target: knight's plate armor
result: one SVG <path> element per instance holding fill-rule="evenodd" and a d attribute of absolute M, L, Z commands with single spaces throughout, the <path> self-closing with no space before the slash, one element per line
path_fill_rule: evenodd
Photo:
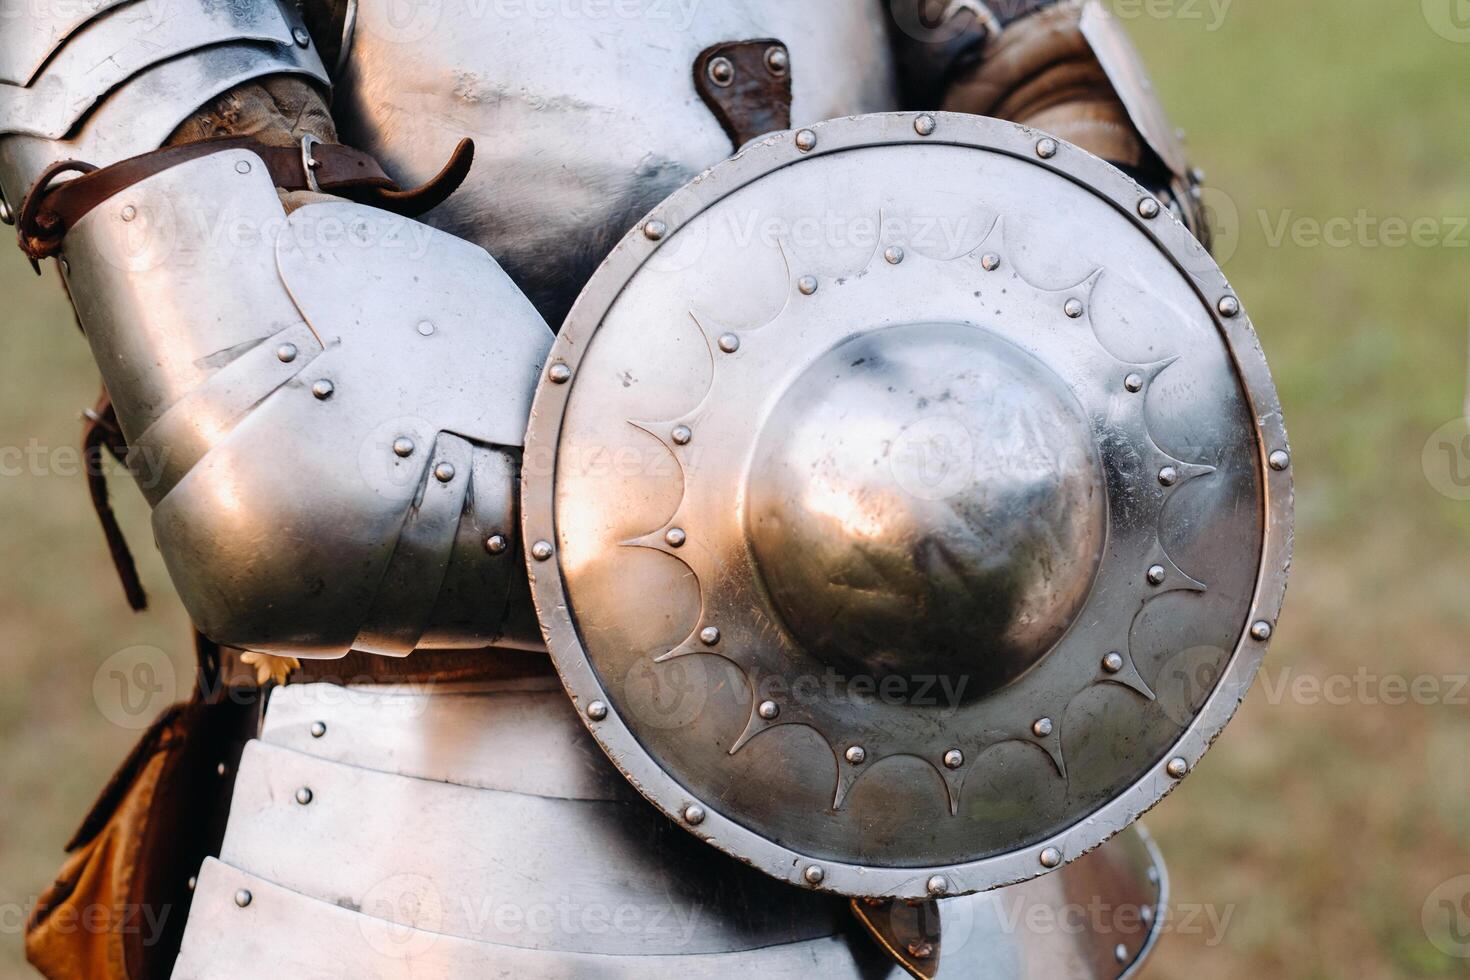
<path fill-rule="evenodd" d="M 21 9 L 0 40 L 0 211 L 33 261 L 56 258 L 106 383 L 88 445 L 125 455 L 153 509 L 153 534 L 201 637 L 201 693 L 153 729 L 74 842 L 78 853 L 30 925 L 31 960 L 51 977 L 887 976 L 1025 978 L 1126 976 L 1144 962 L 1168 905 L 1162 862 L 1135 820 L 1188 774 L 1246 693 L 1278 617 L 1290 549 L 1291 457 L 1270 379 L 1243 306 L 1210 258 L 1197 181 L 1127 39 L 1097 3 L 898 0 L 514 2 L 98 0 Z M 186 906 L 164 943 L 62 935 L 51 916 L 110 887 L 132 901 Z M 1098 905 L 1117 911 L 1079 931 L 1029 926 Z M 150 842 L 190 826 L 166 860 Z"/>

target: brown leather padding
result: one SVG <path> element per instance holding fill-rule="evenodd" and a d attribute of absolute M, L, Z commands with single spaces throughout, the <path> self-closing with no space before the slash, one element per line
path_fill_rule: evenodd
<path fill-rule="evenodd" d="M 206 856 L 217 855 L 222 842 L 236 768 L 244 744 L 258 727 L 260 692 L 248 687 L 220 687 L 217 669 L 203 669 L 200 690 L 192 701 L 171 706 L 148 730 L 116 772 L 67 846 L 69 857 L 53 885 L 41 896 L 26 925 L 26 955 L 34 967 L 51 980 L 165 980 L 170 976 L 182 938 L 192 895 L 189 884 Z M 200 646 L 201 666 L 218 668 L 217 652 L 205 641 Z"/>
<path fill-rule="evenodd" d="M 1146 147 L 1081 29 L 1081 7 L 1074 2 L 1049 7 L 1011 24 L 1005 32 L 989 43 L 975 68 L 955 80 L 945 97 L 942 109 L 991 116 L 1033 126 L 1071 142 L 1117 165 L 1136 168 L 1147 160 Z"/>

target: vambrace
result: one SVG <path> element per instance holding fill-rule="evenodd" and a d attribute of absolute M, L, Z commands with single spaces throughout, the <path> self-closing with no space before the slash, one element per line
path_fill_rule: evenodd
<path fill-rule="evenodd" d="M 0 216 L 10 220 L 31 184 L 51 166 L 65 160 L 80 160 L 101 167 L 157 148 L 204 103 L 243 83 L 271 76 L 291 76 L 326 88 L 329 80 L 307 32 L 287 5 L 269 1 L 243 3 L 202 3 L 191 0 L 86 0 L 75 3 L 24 3 L 8 13 L 0 37 L 0 200 Z"/>
<path fill-rule="evenodd" d="M 516 534 L 520 449 L 532 394 L 553 335 L 539 315 L 484 250 L 425 225 L 364 205 L 329 200 L 286 211 L 260 157 L 246 148 L 230 148 L 181 163 L 126 188 L 87 212 L 65 235 L 61 267 L 130 446 L 129 465 L 152 507 L 155 539 L 187 609 L 202 632 L 220 644 L 291 656 L 336 657 L 353 650 L 401 657 L 414 649 L 536 645 L 535 626 L 506 626 L 514 608 L 529 607 Z"/>

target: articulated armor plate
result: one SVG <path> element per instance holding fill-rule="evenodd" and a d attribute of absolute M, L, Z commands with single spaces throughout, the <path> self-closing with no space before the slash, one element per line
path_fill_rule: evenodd
<path fill-rule="evenodd" d="M 1188 230 L 1136 184 L 1088 153 L 1012 124 L 972 116 L 888 114 L 838 120 L 766 139 L 669 198 L 617 247 L 582 294 L 553 350 L 528 431 L 523 510 L 535 597 L 558 670 L 594 735 L 641 792 L 699 837 L 798 887 L 907 898 L 966 893 L 1027 879 L 1086 853 L 1149 809 L 1188 772 L 1233 713 L 1259 665 L 1281 602 L 1288 559 L 1291 486 L 1279 406 L 1253 331 L 1223 276 Z"/>
<path fill-rule="evenodd" d="M 360 0 L 347 73 L 338 82 L 338 116 L 346 141 L 370 152 L 405 184 L 428 179 L 460 136 L 477 139 L 476 166 L 459 192 L 430 218 L 436 225 L 486 247 L 552 323 L 557 325 L 591 272 L 628 228 L 654 204 L 735 149 L 716 115 L 700 98 L 693 72 L 702 50 L 726 42 L 771 39 L 784 43 L 785 61 L 770 63 L 791 80 L 793 124 L 898 107 L 882 0 L 736 0 L 711 4 L 690 0 L 637 0 L 608 4 L 524 3 L 488 6 L 471 0 L 445 0 L 408 6 L 388 0 Z"/>
<path fill-rule="evenodd" d="M 312 203 L 287 215 L 258 155 L 236 148 L 177 165 L 127 188 L 87 213 L 66 236 L 63 259 L 69 284 L 130 447 L 129 462 L 152 506 L 156 540 L 192 618 L 216 642 L 295 656 L 337 657 L 351 650 L 401 656 L 423 647 L 539 646 L 538 636 L 506 634 L 513 597 L 526 604 L 515 536 L 520 451 L 530 400 L 552 333 L 484 250 L 427 226 L 374 208 L 348 203 Z"/>
<path fill-rule="evenodd" d="M 992 893 L 919 904 L 856 903 L 783 885 L 688 837 L 636 796 L 583 729 L 554 679 L 446 691 L 297 685 L 275 691 L 261 737 L 245 753 L 236 779 L 231 824 L 218 859 L 205 863 L 194 896 L 176 980 L 222 980 L 273 976 L 398 978 L 757 977 L 896 979 L 907 975 L 894 959 L 912 963 L 920 976 L 974 980 L 1053 980 L 1057 977 L 1125 977 L 1151 946 L 1168 901 L 1162 866 L 1147 839 L 1135 830 L 1056 876 Z M 1036 921 L 1063 923 L 1092 907 L 1135 912 L 1067 937 L 1033 931 Z M 862 926 L 899 948 L 886 952 Z"/>
<path fill-rule="evenodd" d="M 288 8 L 272 1 L 230 4 L 168 3 L 85 0 L 75 3 L 19 3 L 5 18 L 6 43 L 0 46 L 0 197 L 15 211 L 34 180 L 51 164 L 64 160 L 79 160 L 100 167 L 156 148 L 203 103 L 248 80 L 274 74 L 301 75 L 327 86 L 327 75 L 301 23 Z"/>

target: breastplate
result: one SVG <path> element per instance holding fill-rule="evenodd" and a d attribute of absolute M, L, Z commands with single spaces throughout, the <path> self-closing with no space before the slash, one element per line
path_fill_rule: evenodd
<path fill-rule="evenodd" d="M 464 186 L 426 220 L 488 249 L 555 328 L 580 289 L 622 234 L 665 196 L 733 152 L 732 141 L 695 89 L 694 64 L 702 50 L 721 42 L 777 38 L 789 48 L 794 126 L 838 116 L 897 108 L 894 73 L 881 2 L 851 0 L 440 0 L 361 0 L 348 66 L 339 81 L 335 111 L 346 140 L 375 154 L 387 170 L 407 186 L 434 174 L 463 135 L 476 140 L 475 166 Z"/>

